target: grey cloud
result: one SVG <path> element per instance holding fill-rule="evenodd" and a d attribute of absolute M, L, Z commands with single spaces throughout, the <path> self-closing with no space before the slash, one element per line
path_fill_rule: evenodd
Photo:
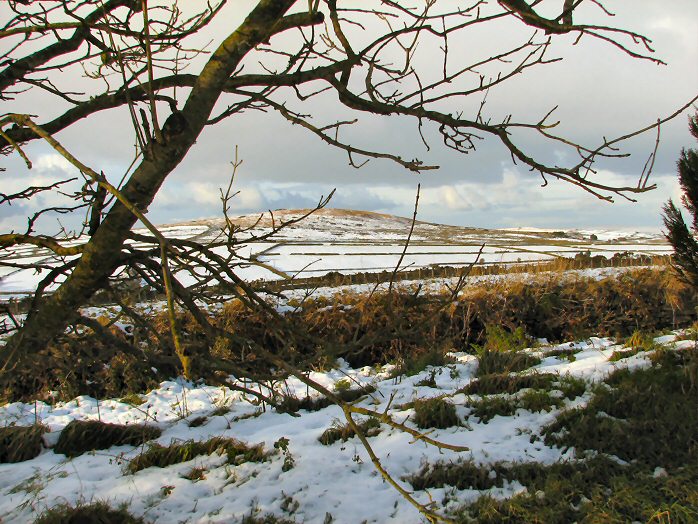
<path fill-rule="evenodd" d="M 498 190 L 505 169 L 514 169 L 509 153 L 493 139 L 484 140 L 470 156 L 445 149 L 433 126 L 423 129 L 431 148 L 428 152 L 420 139 L 415 119 L 359 115 L 360 122 L 340 134 L 360 147 L 383 151 L 440 165 L 441 169 L 416 176 L 386 160 L 372 160 L 359 171 L 349 166 L 346 153 L 330 147 L 298 126 L 293 126 L 277 115 L 251 111 L 208 128 L 168 180 L 150 211 L 156 222 L 218 215 L 220 208 L 215 199 L 215 187 L 227 184 L 236 144 L 244 161 L 238 174 L 237 185 L 257 192 L 238 208 L 242 212 L 284 207 L 309 207 L 332 187 L 339 188 L 332 205 L 390 212 L 409 215 L 413 204 L 412 191 L 418 181 L 428 190 L 465 182 L 481 185 L 480 194 Z M 535 121 L 559 103 L 560 133 L 590 145 L 654 122 L 656 118 L 670 113 L 696 93 L 698 82 L 698 42 L 692 29 L 698 24 L 698 4 L 692 0 L 678 0 L 671 2 L 631 2 L 614 6 L 619 12 L 616 20 L 607 19 L 590 4 L 596 22 L 619 23 L 654 37 L 658 55 L 668 61 L 666 68 L 632 59 L 610 45 L 584 38 L 577 47 L 570 38 L 552 50 L 569 57 L 563 62 L 531 70 L 490 93 L 485 113 L 497 121 L 509 114 L 521 121 Z M 643 196 L 639 206 L 618 211 L 620 206 L 597 207 L 591 196 L 587 207 L 569 208 L 566 214 L 531 209 L 514 212 L 501 202 L 484 200 L 457 209 L 435 203 L 423 206 L 420 217 L 426 220 L 484 225 L 521 225 L 526 219 L 537 224 L 562 222 L 580 226 L 588 221 L 625 222 L 631 219 L 641 225 L 658 225 L 658 210 L 650 212 L 648 202 L 661 202 L 670 196 L 670 190 L 661 186 L 654 196 Z M 108 111 L 58 135 L 59 139 L 83 161 L 117 182 L 133 156 L 132 125 L 126 111 Z M 674 176 L 677 151 L 693 144 L 683 116 L 664 126 L 655 171 L 659 175 Z M 600 163 L 599 167 L 627 177 L 629 184 L 635 180 L 655 142 L 653 133 L 625 145 L 632 158 Z M 348 112 L 337 104 L 334 96 L 324 95 L 304 104 L 289 97 L 289 107 L 313 114 L 316 124 L 326 124 L 346 117 Z M 529 137 L 519 139 L 526 151 L 553 163 L 572 159 L 573 153 L 560 157 L 562 149 Z M 453 104 L 452 110 L 474 114 L 480 98 Z M 404 192 L 404 202 L 371 189 L 390 186 Z M 194 181 L 207 185 L 195 199 L 185 185 Z M 534 193 L 541 201 L 560 199 L 558 190 Z M 522 192 L 541 183 L 540 177 L 524 178 Z M 501 36 L 484 30 L 478 37 L 481 42 Z M 29 150 L 35 155 L 48 149 L 35 143 Z M 564 194 L 579 195 L 578 190 L 565 185 Z M 463 52 L 476 52 L 478 47 L 462 47 Z"/>

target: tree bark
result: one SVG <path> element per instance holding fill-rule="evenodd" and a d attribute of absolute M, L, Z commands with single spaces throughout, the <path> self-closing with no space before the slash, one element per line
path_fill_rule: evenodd
<path fill-rule="evenodd" d="M 220 95 L 224 91 L 226 83 L 247 53 L 272 35 L 276 24 L 297 0 L 260 0 L 243 23 L 222 42 L 201 71 L 181 112 L 171 115 L 163 126 L 164 136 L 162 142 L 152 141 L 147 155 L 121 190 L 129 202 L 145 213 L 166 178 L 184 158 L 205 126 Z M 63 333 L 78 311 L 105 282 L 118 266 L 123 245 L 137 218 L 123 205 L 117 201 L 84 249 L 82 256 L 71 274 L 55 293 L 42 299 L 36 310 L 29 315 L 20 332 L 14 335 L 0 351 L 0 364 L 6 372 L 46 346 L 53 338 Z M 167 133 L 168 129 L 176 127 L 176 133 Z M 167 126 L 176 120 L 178 125 Z"/>

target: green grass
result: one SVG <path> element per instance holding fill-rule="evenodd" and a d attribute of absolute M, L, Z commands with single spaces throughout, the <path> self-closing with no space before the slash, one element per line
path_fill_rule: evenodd
<path fill-rule="evenodd" d="M 142 396 L 135 393 L 129 393 L 120 399 L 120 402 L 133 406 L 139 406 L 145 403 L 147 401 Z"/>
<path fill-rule="evenodd" d="M 522 409 L 534 412 L 547 411 L 561 407 L 563 403 L 562 399 L 554 396 L 545 390 L 535 389 L 531 389 L 518 396 L 503 395 L 493 396 L 485 396 L 479 399 L 469 401 L 467 405 L 471 408 L 470 416 L 474 416 L 480 419 L 481 423 L 486 423 L 496 416 L 511 416 L 515 414 L 518 409 Z"/>
<path fill-rule="evenodd" d="M 562 406 L 563 401 L 560 399 L 551 395 L 548 391 L 540 390 L 529 390 L 522 395 L 518 402 L 519 407 L 532 412 L 539 412 L 544 411 L 548 412 L 555 408 L 558 408 Z"/>
<path fill-rule="evenodd" d="M 573 348 L 560 348 L 556 349 L 545 351 L 544 356 L 547 357 L 561 357 L 573 363 L 576 359 L 576 354 L 582 351 L 581 349 Z"/>
<path fill-rule="evenodd" d="M 227 457 L 227 463 L 235 465 L 245 462 L 261 462 L 268 459 L 261 444 L 253 446 L 248 445 L 235 439 L 215 437 L 207 441 L 199 442 L 191 440 L 165 446 L 158 444 L 152 444 L 142 453 L 130 461 L 127 467 L 128 472 L 133 473 L 149 467 L 158 467 L 163 468 L 171 465 L 188 461 L 198 456 L 225 453 Z"/>
<path fill-rule="evenodd" d="M 526 484 L 528 491 L 506 500 L 495 500 L 489 496 L 480 497 L 474 504 L 466 506 L 456 512 L 456 522 L 464 523 L 559 524 L 574 522 L 594 524 L 624 524 L 632 522 L 652 522 L 666 524 L 693 524 L 698 521 L 698 472 L 695 467 L 679 472 L 670 478 L 654 478 L 649 474 L 631 470 L 604 476 L 604 469 L 592 466 L 584 473 L 584 467 L 574 469 L 563 474 L 554 467 L 540 469 L 536 474 L 545 481 Z M 590 479 L 589 471 L 594 474 Z"/>
<path fill-rule="evenodd" d="M 654 342 L 654 336 L 639 330 L 636 330 L 625 342 L 625 349 L 617 350 L 614 351 L 609 358 L 609 361 L 617 361 L 637 354 L 641 352 L 646 352 L 656 350 L 661 350 L 661 346 Z"/>
<path fill-rule="evenodd" d="M 481 423 L 486 423 L 496 416 L 510 416 L 514 414 L 518 408 L 518 402 L 513 398 L 506 396 L 486 396 L 478 400 L 469 401 L 467 405 L 471 408 L 470 416 L 474 416 L 480 419 Z"/>
<path fill-rule="evenodd" d="M 540 363 L 541 362 L 539 358 L 523 352 L 498 352 L 485 349 L 478 354 L 478 361 L 479 363 L 476 374 L 479 377 L 487 375 L 517 372 L 525 370 Z"/>
<path fill-rule="evenodd" d="M 568 374 L 560 377 L 557 382 L 554 388 L 560 390 L 565 398 L 572 400 L 584 394 L 587 388 L 587 383 L 584 379 L 577 377 Z"/>
<path fill-rule="evenodd" d="M 465 523 L 515 523 L 550 524 L 575 522 L 586 523 L 607 523 L 648 522 L 689 524 L 698 521 L 698 466 L 694 463 L 672 471 L 666 476 L 654 476 L 652 470 L 636 466 L 622 466 L 602 455 L 582 462 L 564 462 L 548 465 L 533 463 L 499 463 L 480 465 L 471 461 L 445 462 L 425 466 L 416 474 L 406 479 L 415 490 L 449 487 L 464 489 L 486 490 L 495 487 L 503 487 L 506 482 L 518 481 L 527 488 L 526 492 L 504 500 L 496 500 L 486 495 L 454 512 L 455 521 Z"/>
<path fill-rule="evenodd" d="M 523 351 L 531 343 L 531 339 L 525 333 L 521 326 L 513 331 L 508 331 L 498 326 L 486 325 L 486 339 L 483 346 L 473 346 L 478 358 L 479 363 L 476 374 L 479 378 L 489 375 L 505 374 L 522 371 L 540 363 L 540 359 Z"/>
<path fill-rule="evenodd" d="M 250 515 L 246 515 L 238 524 L 297 524 L 297 521 L 278 517 L 272 514 L 265 514 L 261 516 Z"/>
<path fill-rule="evenodd" d="M 561 414 L 556 421 L 543 431 L 546 444 L 574 448 L 578 453 L 589 450 L 612 454 L 626 461 L 634 461 L 651 466 L 680 466 L 690 459 L 698 462 L 698 409 L 698 386 L 694 375 L 698 366 L 698 349 L 678 351 L 665 351 L 659 353 L 652 367 L 635 371 L 625 369 L 614 372 L 606 381 L 609 387 L 596 387 L 594 396 L 587 406 L 570 410 Z"/>

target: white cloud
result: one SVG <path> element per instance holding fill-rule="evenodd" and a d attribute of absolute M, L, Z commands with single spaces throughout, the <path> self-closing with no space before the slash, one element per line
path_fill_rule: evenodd
<path fill-rule="evenodd" d="M 74 175 L 79 171 L 62 156 L 56 153 L 51 153 L 49 154 L 41 154 L 33 163 L 33 169 L 42 174 L 55 174 L 61 176 L 64 174 Z"/>

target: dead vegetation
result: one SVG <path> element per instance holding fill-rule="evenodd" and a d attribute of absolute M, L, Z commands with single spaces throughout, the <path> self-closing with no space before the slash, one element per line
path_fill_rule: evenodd
<path fill-rule="evenodd" d="M 323 369 L 340 356 L 354 366 L 396 363 L 400 374 L 416 374 L 430 365 L 447 365 L 447 351 L 463 351 L 479 355 L 481 376 L 523 370 L 537 363 L 536 357 L 515 350 L 531 344 L 534 336 L 554 341 L 581 339 L 591 335 L 627 337 L 638 331 L 650 333 L 660 328 L 689 326 L 696 318 L 697 291 L 678 283 L 667 268 L 635 270 L 601 280 L 562 278 L 558 275 L 526 280 L 505 280 L 466 286 L 457 298 L 401 288 L 391 292 L 377 291 L 369 295 L 346 292 L 295 302 L 295 309 L 286 312 L 282 323 L 233 299 L 217 311 L 207 313 L 212 326 L 235 333 L 235 338 L 219 339 L 211 346 L 192 314 L 180 314 L 181 337 L 190 354 L 192 373 L 215 384 L 233 368 L 238 376 L 269 377 L 269 365 L 253 348 L 264 348 L 302 369 Z M 57 399 L 69 399 L 84 393 L 93 397 L 118 396 L 143 392 L 180 372 L 171 342 L 167 314 L 154 317 L 152 329 L 140 333 L 137 347 L 128 344 L 115 350 L 88 330 L 35 356 L 46 374 L 17 372 L 5 383 L 4 400 L 48 398 L 49 391 L 57 392 Z M 313 399 L 278 399 L 286 410 L 312 409 Z M 119 333 L 123 342 L 132 343 L 131 334 Z M 575 349 L 559 353 L 574 359 Z M 107 350 L 111 354 L 104 365 Z"/>

